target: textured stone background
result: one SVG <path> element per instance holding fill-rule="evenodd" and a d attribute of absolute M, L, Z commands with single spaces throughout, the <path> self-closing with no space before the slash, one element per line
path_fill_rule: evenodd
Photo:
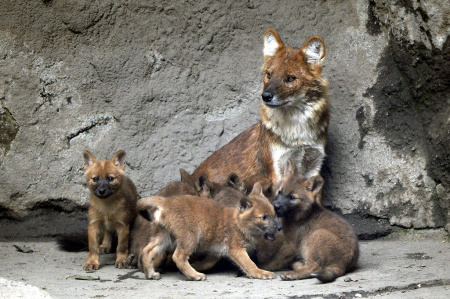
<path fill-rule="evenodd" d="M 320 35 L 326 42 L 324 73 L 330 84 L 332 115 L 329 131 L 328 157 L 324 168 L 326 205 L 344 212 L 387 219 L 394 225 L 417 228 L 450 226 L 450 167 L 449 24 L 450 6 L 448 1 L 435 0 L 371 1 L 164 1 L 60 0 L 24 1 L 2 0 L 0 6 L 0 149 L 0 237 L 47 236 L 85 226 L 88 193 L 84 185 L 81 150 L 90 150 L 99 158 L 110 158 L 119 148 L 127 151 L 127 173 L 135 182 L 141 196 L 150 195 L 172 180 L 178 179 L 180 166 L 191 172 L 209 155 L 259 119 L 263 32 L 270 27 L 275 28 L 287 44 L 300 48 L 310 35 Z"/>

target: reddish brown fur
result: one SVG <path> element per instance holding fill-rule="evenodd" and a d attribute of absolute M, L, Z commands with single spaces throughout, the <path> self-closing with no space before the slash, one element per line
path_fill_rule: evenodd
<path fill-rule="evenodd" d="M 240 181 L 237 176 L 231 174 L 228 184 L 218 186 L 214 189 L 212 189 L 212 199 L 217 202 L 221 205 L 225 207 L 237 207 L 239 202 L 248 198 L 246 194 L 246 190 L 244 185 Z"/>
<path fill-rule="evenodd" d="M 121 150 L 114 154 L 112 160 L 97 160 L 89 151 L 83 151 L 83 157 L 85 165 L 85 176 L 90 192 L 89 224 L 88 228 L 89 250 L 89 255 L 88 260 L 83 268 L 86 270 L 95 270 L 99 269 L 99 255 L 102 253 L 109 253 L 111 249 L 111 242 L 114 235 L 117 234 L 118 240 L 116 261 L 115 266 L 122 269 L 125 265 L 125 260 L 128 255 L 129 236 L 130 228 L 136 215 L 136 203 L 137 195 L 136 188 L 132 181 L 124 174 L 125 160 L 125 151 Z M 102 243 L 99 242 L 103 239 Z"/>
<path fill-rule="evenodd" d="M 240 199 L 244 198 L 252 192 L 253 186 L 258 182 L 261 186 L 264 195 L 270 202 L 273 198 L 272 182 L 267 178 L 263 176 L 259 175 L 254 175 L 242 182 L 237 175 L 233 173 L 229 175 L 226 183 L 221 185 L 222 184 L 212 183 L 207 180 L 206 184 L 209 188 L 210 199 L 211 198 L 219 203 L 224 206 L 232 207 L 236 206 Z"/>
<path fill-rule="evenodd" d="M 325 54 L 324 42 L 318 37 L 311 37 L 299 51 L 284 45 L 275 30 L 269 28 L 264 35 L 265 45 L 264 50 L 274 48 L 272 55 L 265 55 L 265 61 L 262 67 L 264 78 L 261 106 L 261 121 L 249 128 L 205 160 L 194 172 L 194 178 L 204 174 L 212 181 L 222 183 L 226 182 L 228 174 L 234 172 L 243 180 L 253 176 L 265 176 L 275 183 L 280 179 L 279 163 L 289 157 L 293 158 L 307 176 L 311 176 L 319 173 L 325 153 L 326 139 L 329 115 L 329 104 L 327 98 L 327 83 L 321 76 L 322 71 L 321 62 Z M 277 48 L 273 46 L 270 41 L 276 41 Z"/>
<path fill-rule="evenodd" d="M 220 183 L 226 183 L 229 173 L 235 172 L 240 178 L 247 178 L 251 176 L 260 174 L 268 176 L 272 175 L 271 179 L 275 179 L 271 156 L 269 148 L 263 145 L 277 142 L 277 137 L 268 130 L 259 122 L 240 134 L 234 139 L 205 160 L 195 171 L 192 175 L 197 176 L 204 174 L 212 181 Z"/>
<path fill-rule="evenodd" d="M 267 177 L 259 174 L 257 174 L 247 178 L 243 181 L 247 195 L 251 192 L 253 187 L 256 182 L 260 183 L 262 187 L 264 195 L 271 201 L 272 201 L 274 196 L 273 185 L 272 181 Z"/>
<path fill-rule="evenodd" d="M 289 160 L 284 170 L 284 175 L 276 189 L 278 194 L 273 204 L 278 215 L 282 216 L 283 232 L 284 238 L 279 238 L 282 242 L 267 246 L 259 246 L 258 259 L 262 268 L 273 271 L 288 266 L 292 266 L 293 270 L 282 274 L 281 279 L 286 280 L 302 279 L 316 277 L 323 282 L 329 282 L 344 274 L 355 266 L 359 253 L 357 238 L 351 226 L 342 218 L 336 214 L 323 208 L 317 201 L 317 197 L 323 185 L 323 180 L 319 175 L 308 179 L 299 174 L 292 160 Z"/>
<path fill-rule="evenodd" d="M 265 234 L 272 237 L 278 229 L 276 217 L 273 207 L 267 199 L 263 196 L 261 186 L 257 184 L 247 200 L 241 200 L 238 207 L 224 207 L 212 200 L 200 197 L 187 195 L 168 198 L 156 196 L 141 199 L 138 203 L 138 210 L 150 220 L 160 226 L 161 230 L 159 234 L 152 236 L 152 239 L 145 249 L 148 253 L 145 262 L 145 274 L 148 279 L 160 279 L 160 274 L 154 271 L 153 258 L 171 248 L 174 249 L 173 259 L 180 271 L 192 280 L 205 280 L 206 276 L 202 273 L 197 272 L 187 260 L 194 252 L 207 254 L 208 258 L 202 263 L 197 264 L 198 269 L 206 269 L 214 265 L 218 258 L 228 255 L 250 278 L 270 279 L 275 277 L 273 273 L 259 269 L 250 259 L 246 250 L 254 246 L 257 236 Z"/>
<path fill-rule="evenodd" d="M 144 250 L 153 236 L 157 235 L 161 232 L 161 228 L 157 224 L 148 221 L 138 214 L 135 220 L 133 228 L 130 237 L 130 253 L 133 254 L 133 258 L 132 265 L 136 261 L 140 270 L 144 272 L 146 271 L 142 262 L 148 252 Z M 195 182 L 192 177 L 184 170 L 180 168 L 181 181 L 170 182 L 166 187 L 159 191 L 156 195 L 166 197 L 182 195 L 193 195 L 197 196 L 201 193 L 204 196 L 210 195 L 203 191 L 202 187 L 199 182 Z M 155 268 L 165 261 L 166 256 L 165 252 L 159 255 L 154 262 Z"/>

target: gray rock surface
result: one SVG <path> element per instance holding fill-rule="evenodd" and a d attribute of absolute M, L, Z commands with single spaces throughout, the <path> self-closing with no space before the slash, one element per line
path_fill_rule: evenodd
<path fill-rule="evenodd" d="M 409 228 L 450 227 L 450 122 L 448 21 L 450 5 L 448 1 L 429 0 L 421 1 L 313 1 L 202 1 L 187 3 L 180 1 L 52 1 L 19 1 L 5 0 L 0 2 L 0 32 L 0 236 L 12 238 L 33 235 L 50 235 L 84 226 L 88 199 L 84 183 L 81 151 L 87 149 L 100 158 L 110 158 L 119 148 L 127 151 L 127 173 L 134 180 L 141 196 L 153 194 L 168 182 L 179 178 L 178 168 L 192 172 L 205 158 L 259 119 L 258 105 L 260 97 L 263 33 L 269 27 L 275 28 L 287 44 L 300 47 L 311 34 L 323 37 L 326 47 L 324 74 L 329 81 L 332 113 L 324 175 L 326 182 L 324 204 L 343 212 L 388 219 L 391 224 Z M 44 219 L 40 225 L 18 227 L 35 219 Z"/>

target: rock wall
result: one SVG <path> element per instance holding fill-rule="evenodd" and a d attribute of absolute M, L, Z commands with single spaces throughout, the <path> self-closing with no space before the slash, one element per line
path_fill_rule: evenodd
<path fill-rule="evenodd" d="M 153 194 L 168 182 L 179 178 L 178 168 L 192 172 L 205 158 L 259 119 L 263 32 L 270 27 L 275 28 L 288 45 L 300 47 L 310 35 L 319 35 L 325 40 L 326 50 L 324 73 L 330 84 L 332 115 L 324 174 L 326 185 L 324 196 L 326 205 L 346 213 L 356 213 L 387 219 L 394 225 L 417 228 L 450 226 L 450 183 L 449 26 L 449 3 L 436 0 L 414 1 L 262 1 L 155 1 L 69 0 L 19 1 L 6 0 L 0 3 L 0 32 L 0 223 L 2 237 L 43 236 L 82 227 L 86 224 L 87 192 L 84 182 L 81 151 L 87 149 L 100 158 L 110 158 L 119 148 L 127 151 L 127 173 L 135 182 L 141 196 Z"/>

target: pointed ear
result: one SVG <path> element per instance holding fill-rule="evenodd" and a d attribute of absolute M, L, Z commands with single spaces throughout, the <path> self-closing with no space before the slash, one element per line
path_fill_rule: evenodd
<path fill-rule="evenodd" d="M 208 177 L 205 175 L 201 175 L 197 180 L 195 183 L 195 187 L 198 193 L 202 192 L 204 195 L 205 196 L 210 197 L 211 195 L 211 189 L 208 183 L 209 183 Z"/>
<path fill-rule="evenodd" d="M 319 175 L 317 175 L 308 179 L 306 185 L 306 189 L 310 192 L 312 192 L 314 196 L 318 194 L 321 191 L 324 184 L 324 179 Z"/>
<path fill-rule="evenodd" d="M 273 196 L 274 191 L 273 188 L 273 184 L 270 180 L 270 182 L 264 185 L 263 188 L 263 193 L 265 197 L 267 197 L 270 201 Z"/>
<path fill-rule="evenodd" d="M 231 173 L 228 178 L 228 185 L 236 189 L 245 194 L 247 191 L 247 189 L 245 185 L 239 178 L 235 173 Z"/>
<path fill-rule="evenodd" d="M 325 55 L 325 46 L 323 40 L 318 36 L 311 36 L 307 41 L 301 49 L 301 50 L 304 54 L 306 58 L 307 63 L 314 64 L 321 64 Z"/>
<path fill-rule="evenodd" d="M 240 213 L 251 209 L 252 208 L 252 204 L 250 200 L 247 198 L 245 197 L 240 199 L 238 205 Z"/>
<path fill-rule="evenodd" d="M 202 189 L 206 186 L 206 181 L 207 183 L 208 179 L 206 175 L 202 175 L 197 179 L 196 184 L 197 189 L 201 190 Z"/>
<path fill-rule="evenodd" d="M 296 165 L 293 159 L 289 158 L 288 158 L 283 165 L 280 166 L 281 176 L 283 177 L 288 176 L 292 176 L 296 170 Z"/>
<path fill-rule="evenodd" d="M 88 151 L 86 150 L 82 152 L 83 159 L 84 163 L 84 166 L 85 170 L 86 170 L 91 167 L 91 166 L 97 162 L 97 161 L 94 155 Z"/>
<path fill-rule="evenodd" d="M 190 184 L 193 182 L 193 179 L 191 175 L 186 171 L 182 168 L 179 169 L 181 180 L 180 178 L 181 182 L 182 182 Z"/>
<path fill-rule="evenodd" d="M 263 193 L 262 187 L 260 183 L 258 182 L 256 182 L 253 186 L 252 190 L 250 194 L 250 195 L 263 196 L 264 196 Z"/>
<path fill-rule="evenodd" d="M 119 150 L 113 155 L 112 160 L 115 166 L 116 166 L 122 169 L 122 171 L 125 167 L 125 162 L 126 152 L 123 150 Z"/>
<path fill-rule="evenodd" d="M 284 48 L 284 44 L 278 34 L 274 29 L 267 29 L 264 34 L 264 46 L 263 53 L 264 51 L 264 56 L 270 56 L 268 57 L 274 56 L 276 52 Z"/>

